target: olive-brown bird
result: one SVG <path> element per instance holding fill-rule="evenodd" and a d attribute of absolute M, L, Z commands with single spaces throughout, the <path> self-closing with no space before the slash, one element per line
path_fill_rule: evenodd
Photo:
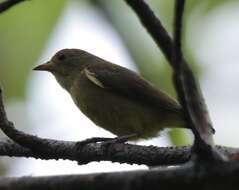
<path fill-rule="evenodd" d="M 81 111 L 97 125 L 109 131 L 118 136 L 137 135 L 133 140 L 145 139 L 157 136 L 159 131 L 167 127 L 185 127 L 183 119 L 181 106 L 172 98 L 155 87 L 136 73 L 123 67 L 116 65 L 80 49 L 63 49 L 56 53 L 49 62 L 35 67 L 34 70 L 39 70 L 48 71 L 52 73 L 60 85 L 69 92 L 74 102 Z"/>

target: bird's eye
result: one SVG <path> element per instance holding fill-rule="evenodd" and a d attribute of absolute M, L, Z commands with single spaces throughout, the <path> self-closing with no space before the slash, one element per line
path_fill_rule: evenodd
<path fill-rule="evenodd" d="M 57 56 L 58 60 L 62 61 L 65 60 L 66 56 L 64 54 L 60 54 Z"/>

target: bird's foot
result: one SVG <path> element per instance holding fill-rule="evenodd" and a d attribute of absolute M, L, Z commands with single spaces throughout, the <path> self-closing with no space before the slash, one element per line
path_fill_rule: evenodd
<path fill-rule="evenodd" d="M 104 143 L 124 143 L 129 140 L 133 138 L 138 136 L 138 134 L 129 134 L 131 135 L 126 135 L 117 137 L 107 141 L 102 142 Z"/>
<path fill-rule="evenodd" d="M 80 155 L 80 153 L 83 147 L 88 144 L 93 143 L 99 143 L 105 148 L 103 149 L 108 149 L 110 145 L 114 144 L 115 143 L 124 143 L 130 139 L 139 136 L 136 134 L 130 134 L 132 135 L 127 135 L 114 138 L 95 137 L 87 139 L 82 141 L 76 142 L 75 146 L 77 155 Z M 80 165 L 82 164 L 82 160 L 78 161 L 79 166 Z"/>
<path fill-rule="evenodd" d="M 77 147 L 77 149 L 82 147 L 87 144 L 94 143 L 110 144 L 115 143 L 123 143 L 129 140 L 129 139 L 139 136 L 136 134 L 129 134 L 131 135 L 126 135 L 113 138 L 96 137 L 91 137 L 93 138 L 86 139 L 82 141 L 77 142 L 75 146 Z"/>
<path fill-rule="evenodd" d="M 87 144 L 94 143 L 103 142 L 113 140 L 116 138 L 111 138 L 97 137 L 91 137 L 93 138 L 89 138 L 82 141 L 78 141 L 76 144 L 76 146 L 83 146 Z"/>

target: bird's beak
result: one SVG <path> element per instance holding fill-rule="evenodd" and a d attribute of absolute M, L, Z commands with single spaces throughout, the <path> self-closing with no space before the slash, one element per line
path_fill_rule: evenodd
<path fill-rule="evenodd" d="M 52 62 L 51 61 L 47 61 L 49 62 L 36 66 L 37 67 L 33 68 L 33 70 L 42 71 L 49 71 L 50 72 L 54 70 L 54 66 Z"/>

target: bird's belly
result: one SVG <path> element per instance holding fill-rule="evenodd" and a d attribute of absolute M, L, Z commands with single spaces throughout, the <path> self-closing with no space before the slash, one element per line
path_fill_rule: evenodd
<path fill-rule="evenodd" d="M 93 83 L 89 80 L 83 75 L 77 80 L 78 84 L 73 85 L 69 91 L 75 103 L 82 112 L 97 125 L 109 131 L 118 136 L 121 136 L 134 134 L 138 134 L 139 138 L 134 140 L 149 138 L 157 136 L 159 131 L 166 127 L 180 127 L 185 125 L 183 121 L 180 113 L 173 111 L 161 109 L 159 106 L 151 104 L 149 106 L 147 103 L 138 101 L 113 91 L 112 89 L 104 88 L 104 86 L 99 86 Z"/>
<path fill-rule="evenodd" d="M 153 111 L 148 108 L 134 102 L 124 97 L 113 94 L 106 90 L 102 89 L 102 92 L 96 93 L 88 89 L 86 90 L 78 90 L 77 93 L 79 95 L 73 97 L 74 101 L 83 113 L 97 125 L 109 131 L 118 136 L 121 136 L 135 134 L 139 134 L 141 138 L 146 138 L 154 136 L 162 129 L 158 126 L 161 126 L 158 120 L 159 115 L 153 113 Z"/>

